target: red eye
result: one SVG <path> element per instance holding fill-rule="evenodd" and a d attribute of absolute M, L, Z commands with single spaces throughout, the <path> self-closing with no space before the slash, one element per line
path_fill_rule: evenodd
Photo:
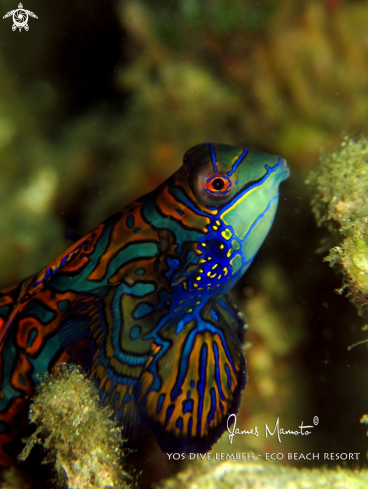
<path fill-rule="evenodd" d="M 230 191 L 232 186 L 232 182 L 226 175 L 212 174 L 204 179 L 204 190 L 208 193 L 212 195 L 224 196 L 228 195 Z"/>

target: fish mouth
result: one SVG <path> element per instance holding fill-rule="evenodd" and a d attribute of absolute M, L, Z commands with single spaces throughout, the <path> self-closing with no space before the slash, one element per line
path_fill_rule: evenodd
<path fill-rule="evenodd" d="M 281 158 L 283 174 L 284 174 L 283 179 L 283 180 L 287 179 L 290 175 L 290 170 L 287 163 L 287 160 L 283 158 Z"/>

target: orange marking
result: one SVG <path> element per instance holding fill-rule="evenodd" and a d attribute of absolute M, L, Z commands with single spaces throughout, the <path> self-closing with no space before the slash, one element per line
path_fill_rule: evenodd
<path fill-rule="evenodd" d="M 175 199 L 176 198 L 169 193 L 169 188 L 167 184 L 161 185 L 161 191 L 157 197 L 156 203 L 163 214 L 177 221 L 183 222 L 183 224 L 189 226 L 190 222 L 190 229 L 205 233 L 209 233 L 207 227 L 210 223 L 210 219 L 211 218 L 199 215 L 189 208 Z M 177 213 L 177 209 L 181 210 L 181 214 Z M 198 198 L 193 200 L 197 202 Z"/>
<path fill-rule="evenodd" d="M 118 219 L 110 233 L 110 239 L 109 244 L 97 263 L 95 268 L 88 277 L 88 280 L 101 280 L 106 275 L 108 266 L 112 258 L 115 256 L 127 246 L 136 243 L 149 240 L 158 241 L 157 234 L 142 218 L 141 213 L 142 203 L 133 203 L 132 205 L 127 207 L 124 216 L 134 215 L 135 228 L 140 228 L 141 232 L 137 235 L 132 234 L 132 230 L 127 227 L 125 218 Z M 132 240 L 133 236 L 136 238 Z"/>

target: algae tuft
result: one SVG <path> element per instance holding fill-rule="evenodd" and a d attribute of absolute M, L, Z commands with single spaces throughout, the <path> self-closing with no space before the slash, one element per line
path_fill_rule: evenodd
<path fill-rule="evenodd" d="M 36 431 L 28 438 L 24 439 L 26 445 L 19 457 L 21 461 L 25 460 L 36 443 L 41 444 L 47 451 L 46 461 L 54 464 L 60 484 L 72 489 L 96 488 L 103 489 L 112 487 L 121 489 L 127 487 L 128 475 L 120 468 L 123 456 L 121 433 L 119 429 L 111 418 L 112 410 L 107 407 L 100 407 L 98 393 L 91 381 L 87 379 L 77 366 L 60 364 L 58 370 L 54 376 L 46 375 L 38 387 L 37 391 L 30 408 L 29 420 L 37 425 Z"/>
<path fill-rule="evenodd" d="M 355 140 L 345 136 L 340 149 L 330 154 L 321 155 L 319 170 L 310 174 L 307 184 L 313 184 L 316 188 L 317 192 L 312 201 L 312 207 L 317 219 L 318 225 L 326 225 L 333 234 L 338 230 L 342 238 L 339 243 L 331 248 L 329 254 L 325 259 L 332 266 L 341 265 L 344 276 L 343 286 L 337 292 L 347 291 L 347 295 L 357 308 L 360 315 L 368 313 L 368 140 L 364 135 Z"/>

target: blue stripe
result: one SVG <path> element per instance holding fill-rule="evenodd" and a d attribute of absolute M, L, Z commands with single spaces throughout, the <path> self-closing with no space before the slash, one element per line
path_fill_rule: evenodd
<path fill-rule="evenodd" d="M 200 354 L 200 362 L 199 369 L 200 379 L 198 383 L 199 396 L 198 409 L 198 414 L 197 433 L 200 437 L 201 430 L 203 411 L 204 392 L 206 385 L 206 372 L 208 352 L 208 348 L 206 344 L 203 344 Z"/>
<path fill-rule="evenodd" d="M 174 411 L 175 407 L 174 405 L 170 405 L 167 409 L 166 414 L 166 421 L 169 421 L 171 418 Z"/>
<path fill-rule="evenodd" d="M 183 429 L 183 418 L 181 417 L 179 417 L 176 422 L 176 426 L 181 432 Z"/>
<path fill-rule="evenodd" d="M 215 389 L 213 388 L 210 389 L 211 401 L 211 408 L 207 418 L 207 422 L 209 423 L 214 419 L 214 415 L 216 408 L 216 396 Z"/>
<path fill-rule="evenodd" d="M 214 309 L 211 309 L 210 312 L 211 315 L 214 320 L 217 321 L 219 320 L 218 316 Z"/>
<path fill-rule="evenodd" d="M 189 419 L 188 426 L 188 435 L 191 435 L 192 430 L 192 426 L 193 422 L 192 417 Z"/>
<path fill-rule="evenodd" d="M 231 171 L 227 173 L 228 176 L 232 175 L 236 170 L 237 168 L 246 156 L 248 154 L 248 150 L 249 149 L 245 148 L 242 153 L 239 157 L 235 162 L 233 166 Z"/>
<path fill-rule="evenodd" d="M 183 414 L 186 414 L 187 412 L 191 413 L 193 412 L 194 402 L 192 399 L 187 399 L 182 402 L 182 410 Z"/>
<path fill-rule="evenodd" d="M 265 215 L 270 209 L 270 208 L 274 201 L 277 201 L 279 197 L 279 195 L 278 193 L 275 197 L 270 200 L 265 210 L 255 219 L 244 238 L 243 237 L 242 243 L 244 244 L 247 239 L 256 225 Z"/>
<path fill-rule="evenodd" d="M 215 151 L 214 146 L 211 142 L 209 145 L 209 146 L 211 154 L 212 164 L 214 168 L 214 171 L 217 172 L 218 170 L 216 164 L 216 155 Z"/>
<path fill-rule="evenodd" d="M 225 369 L 227 377 L 227 384 L 228 390 L 232 391 L 231 390 L 231 375 L 230 370 L 228 364 L 226 364 L 225 367 Z"/>

